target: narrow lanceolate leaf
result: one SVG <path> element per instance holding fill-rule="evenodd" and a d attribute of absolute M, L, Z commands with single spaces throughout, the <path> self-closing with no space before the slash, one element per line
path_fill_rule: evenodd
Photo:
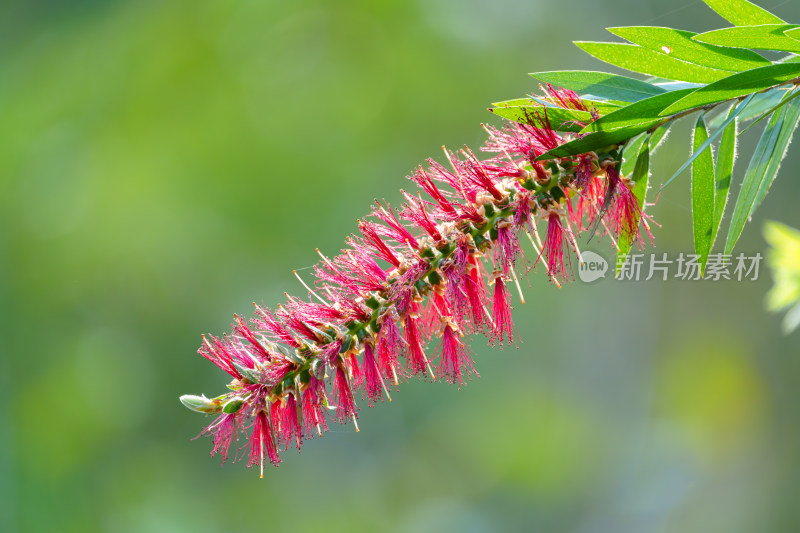
<path fill-rule="evenodd" d="M 568 89 L 580 93 L 606 99 L 624 102 L 635 102 L 667 91 L 639 80 L 624 76 L 602 72 L 588 71 L 552 71 L 548 72 L 532 73 L 530 75 L 541 82 Z"/>
<path fill-rule="evenodd" d="M 696 35 L 693 39 L 700 42 L 717 45 L 765 50 L 795 52 L 800 51 L 800 42 L 787 36 L 784 32 L 798 27 L 797 25 L 777 24 L 769 24 L 754 26 L 741 26 L 716 30 Z"/>
<path fill-rule="evenodd" d="M 711 104 L 719 103 L 727 100 L 758 92 L 773 86 L 790 81 L 800 75 L 800 64 L 777 64 L 765 67 L 761 67 L 733 75 L 701 88 L 679 100 L 660 113 L 663 117 Z"/>
<path fill-rule="evenodd" d="M 661 27 L 619 27 L 617 28 L 607 28 L 609 32 L 641 46 L 673 58 L 716 69 L 731 71 L 737 72 L 771 64 L 769 60 L 750 50 L 712 45 L 696 41 L 691 38 L 698 34 L 692 32 Z"/>
<path fill-rule="evenodd" d="M 496 115 L 525 124 L 529 124 L 539 128 L 546 127 L 547 121 L 551 129 L 561 132 L 579 132 L 585 124 L 591 122 L 592 118 L 591 114 L 587 112 L 561 108 L 538 106 L 510 107 L 495 107 L 489 109 Z"/>
<path fill-rule="evenodd" d="M 725 253 L 730 254 L 741 234 L 745 224 L 763 200 L 775 178 L 781 162 L 786 152 L 795 128 L 800 118 L 800 99 L 795 99 L 772 115 L 756 148 L 747 170 L 734 208 L 725 246 Z"/>
<path fill-rule="evenodd" d="M 736 153 L 738 119 L 735 119 L 727 125 L 722 135 L 717 156 L 714 179 L 715 183 L 714 202 L 714 212 L 712 230 L 711 247 L 713 248 L 714 243 L 718 234 L 728 198 Z M 734 109 L 730 111 L 733 113 Z"/>
<path fill-rule="evenodd" d="M 577 41 L 576 45 L 594 57 L 613 65 L 636 72 L 673 80 L 701 83 L 711 83 L 730 75 L 729 71 L 715 69 L 686 62 L 655 51 L 632 44 L 593 42 L 583 42 Z"/>
<path fill-rule="evenodd" d="M 610 131 L 624 127 L 646 123 L 655 124 L 665 119 L 659 116 L 660 112 L 697 89 L 689 88 L 670 92 L 648 98 L 631 104 L 610 113 L 593 122 L 588 123 L 581 133 L 597 131 Z"/>
<path fill-rule="evenodd" d="M 641 223 L 641 216 L 645 208 L 645 202 L 648 185 L 650 160 L 650 139 L 645 139 L 639 151 L 631 179 L 635 182 L 632 192 L 637 200 L 639 211 L 636 222 Z M 624 260 L 630 251 L 633 243 L 633 236 L 621 233 L 618 240 L 617 271 L 624 264 Z"/>
<path fill-rule="evenodd" d="M 790 94 L 783 93 L 784 98 L 778 102 L 769 109 L 765 111 L 759 116 L 740 133 L 744 133 L 757 124 L 763 119 L 770 115 L 775 111 L 800 95 L 800 90 L 796 89 Z"/>
<path fill-rule="evenodd" d="M 800 28 L 792 28 L 794 29 L 789 29 L 784 31 L 784 35 L 785 35 L 793 39 L 798 40 L 800 41 Z"/>
<path fill-rule="evenodd" d="M 491 103 L 492 108 L 505 107 L 527 107 L 534 106 L 561 107 L 541 98 L 520 98 L 511 100 L 496 102 Z M 590 109 L 594 108 L 598 112 L 603 115 L 610 113 L 617 110 L 627 104 L 625 102 L 615 103 L 582 98 L 581 101 L 586 107 Z"/>
<path fill-rule="evenodd" d="M 638 135 L 625 144 L 621 154 L 622 158 L 622 162 L 620 166 L 620 174 L 623 176 L 628 176 L 632 175 L 639 154 L 642 146 L 649 136 L 646 132 Z"/>
<path fill-rule="evenodd" d="M 671 125 L 669 122 L 655 129 L 650 138 L 649 147 L 650 145 L 650 152 L 654 153 L 661 144 L 666 137 Z"/>
<path fill-rule="evenodd" d="M 755 95 L 751 94 L 736 106 L 726 120 L 709 137 L 690 157 L 661 187 L 659 191 L 663 190 L 669 184 L 682 174 L 685 169 L 710 146 L 712 142 L 717 139 L 727 127 L 742 111 L 752 100 Z"/>
<path fill-rule="evenodd" d="M 694 246 L 695 252 L 699 257 L 701 273 L 704 271 L 712 245 L 714 209 L 715 205 L 715 187 L 714 164 L 711 150 L 705 150 L 695 160 L 692 164 L 692 181 L 691 185 Z M 696 122 L 693 139 L 693 151 L 697 151 L 709 137 L 702 113 Z"/>
<path fill-rule="evenodd" d="M 603 131 L 591 133 L 581 138 L 568 142 L 540 155 L 535 159 L 539 161 L 552 159 L 560 157 L 567 157 L 601 149 L 607 149 L 631 138 L 649 129 L 653 125 L 649 123 L 639 125 L 631 126 L 607 132 Z"/>
<path fill-rule="evenodd" d="M 784 21 L 762 8 L 746 0 L 702 0 L 721 16 L 736 26 L 740 26 L 756 24 L 779 24 L 784 23 Z"/>
<path fill-rule="evenodd" d="M 774 108 L 786 95 L 789 88 L 782 87 L 756 94 L 752 101 L 742 112 L 737 119 L 738 122 L 742 123 L 759 117 L 768 110 Z"/>

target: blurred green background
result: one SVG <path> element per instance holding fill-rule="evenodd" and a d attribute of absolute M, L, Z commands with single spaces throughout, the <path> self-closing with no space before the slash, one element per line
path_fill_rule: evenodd
<path fill-rule="evenodd" d="M 698 1 L 605 0 L 523 1 L 508 0 L 326 1 L 33 1 L 0 5 L 0 530 L 5 532 L 430 531 L 707 532 L 796 531 L 800 520 L 800 334 L 781 336 L 779 318 L 762 310 L 771 281 L 764 270 L 758 282 L 577 282 L 558 291 L 539 273 L 514 317 L 525 342 L 517 349 L 491 350 L 475 339 L 480 377 L 464 388 L 410 381 L 386 404 L 360 412 L 361 433 L 339 426 L 264 474 L 209 458 L 210 440 L 190 441 L 207 421 L 178 404 L 179 394 L 222 392 L 226 375 L 195 354 L 202 332 L 226 332 L 234 312 L 250 314 L 252 300 L 277 305 L 286 291 L 302 293 L 290 271 L 315 263 L 315 247 L 334 255 L 375 196 L 397 202 L 404 175 L 442 146 L 480 145 L 489 102 L 521 96 L 536 89 L 527 72 L 562 69 L 608 69 L 570 44 L 572 40 L 604 40 L 606 26 L 659 25 L 702 31 L 728 25 Z M 764 251 L 761 226 L 770 217 L 800 228 L 800 148 L 794 143 L 773 190 L 740 241 L 741 252 Z M 655 230 L 657 252 L 691 252 L 688 174 L 664 192 L 653 214 L 664 227 Z M 662 183 L 688 154 L 688 126 L 683 124 L 656 158 L 653 183 Z M 800 4 L 766 0 L 761 3 L 787 20 L 800 21 Z M 739 162 L 743 166 L 758 135 L 748 133 Z M 592 241 L 585 247 L 611 256 L 607 242 Z"/>

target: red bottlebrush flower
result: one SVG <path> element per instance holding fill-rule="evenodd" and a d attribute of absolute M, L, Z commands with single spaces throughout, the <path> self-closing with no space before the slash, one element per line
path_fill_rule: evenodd
<path fill-rule="evenodd" d="M 257 317 L 252 320 L 257 329 L 271 333 L 275 336 L 276 340 L 280 342 L 296 348 L 300 345 L 292 334 L 280 323 L 272 312 L 261 307 L 254 303 L 256 310 Z"/>
<path fill-rule="evenodd" d="M 406 200 L 405 206 L 401 214 L 406 218 L 414 223 L 425 231 L 435 242 L 440 242 L 443 238 L 436 223 L 425 209 L 425 201 L 415 198 L 404 191 L 402 192 Z"/>
<path fill-rule="evenodd" d="M 589 112 L 589 109 L 579 96 L 574 92 L 570 90 L 562 88 L 556 88 L 548 83 L 545 90 L 551 102 L 567 109 L 571 109 Z"/>
<path fill-rule="evenodd" d="M 470 264 L 468 274 L 465 278 L 465 283 L 464 288 L 469 302 L 469 306 L 471 313 L 473 327 L 473 331 L 483 331 L 484 321 L 486 301 L 486 291 L 481 264 L 476 260 L 474 256 L 470 256 L 469 263 Z"/>
<path fill-rule="evenodd" d="M 298 417 L 298 408 L 294 393 L 289 391 L 286 396 L 279 401 L 272 403 L 273 407 L 278 406 L 280 441 L 284 443 L 286 450 L 293 442 L 299 451 L 302 444 L 302 429 Z"/>
<path fill-rule="evenodd" d="M 408 178 L 418 185 L 434 199 L 437 203 L 442 212 L 443 216 L 450 220 L 456 220 L 458 217 L 458 213 L 453 205 L 444 195 L 441 190 L 437 187 L 428 173 L 420 166 L 415 173 Z"/>
<path fill-rule="evenodd" d="M 345 357 L 345 358 L 349 381 L 352 388 L 355 389 L 361 385 L 363 377 L 362 372 L 357 359 L 355 353 L 351 353 Z"/>
<path fill-rule="evenodd" d="M 401 345 L 402 341 L 401 335 L 398 327 L 393 317 L 384 317 L 378 337 L 377 352 L 377 361 L 381 371 L 386 378 L 391 380 L 396 385 L 398 382 L 398 374 L 402 369 L 399 364 L 397 358 L 402 349 Z"/>
<path fill-rule="evenodd" d="M 250 454 L 248 468 L 258 464 L 260 467 L 262 479 L 263 477 L 263 469 L 265 458 L 274 465 L 277 466 L 281 461 L 276 448 L 271 427 L 265 410 L 259 410 L 256 415 L 250 440 Z"/>
<path fill-rule="evenodd" d="M 327 423 L 325 417 L 325 390 L 324 383 L 312 374 L 308 384 L 302 394 L 302 406 L 304 431 L 305 435 L 310 436 L 315 432 L 319 435 L 328 430 Z"/>
<path fill-rule="evenodd" d="M 515 210 L 513 221 L 514 229 L 517 231 L 533 231 L 532 223 L 532 208 L 534 201 L 531 195 L 528 191 L 524 190 L 517 194 L 514 204 Z"/>
<path fill-rule="evenodd" d="M 490 344 L 494 344 L 498 343 L 502 347 L 504 337 L 507 345 L 515 344 L 513 332 L 514 327 L 509 299 L 509 293 L 500 274 L 496 272 L 493 276 L 495 285 L 493 303 L 493 320 L 490 338 Z"/>
<path fill-rule="evenodd" d="M 377 208 L 373 208 L 372 215 L 379 220 L 383 222 L 386 226 L 378 226 L 380 234 L 393 239 L 400 244 L 406 244 L 415 250 L 419 247 L 416 237 L 403 225 L 399 221 L 391 207 L 387 202 L 385 207 L 376 200 Z"/>
<path fill-rule="evenodd" d="M 619 188 L 621 182 L 621 178 L 617 170 L 615 162 L 604 161 L 601 165 L 605 172 L 606 178 L 606 186 L 603 195 L 604 199 L 601 209 L 601 213 L 605 214 L 610 206 Z"/>
<path fill-rule="evenodd" d="M 205 435 L 212 435 L 213 439 L 213 447 L 210 455 L 214 457 L 218 452 L 222 459 L 222 465 L 226 462 L 228 458 L 230 446 L 233 441 L 238 439 L 238 434 L 241 427 L 241 422 L 239 413 L 222 414 L 211 424 L 204 429 L 195 439 Z"/>
<path fill-rule="evenodd" d="M 417 325 L 418 319 L 414 318 L 409 313 L 405 319 L 404 324 L 405 338 L 407 346 L 406 361 L 408 371 L 413 375 L 426 373 L 427 361 L 421 344 Z M 416 303 L 412 307 L 414 314 L 416 311 Z"/>
<path fill-rule="evenodd" d="M 442 352 L 439 365 L 437 371 L 439 377 L 443 376 L 451 383 L 465 384 L 465 378 L 469 379 L 469 375 L 472 373 L 479 377 L 472 364 L 468 348 L 460 340 L 458 331 L 456 326 L 446 321 L 442 334 Z"/>
<path fill-rule="evenodd" d="M 354 390 L 360 387 L 370 406 L 389 395 L 386 379 L 398 386 L 399 378 L 425 374 L 462 385 L 476 372 L 465 336 L 479 332 L 488 335 L 490 344 L 516 344 L 508 284 L 519 259 L 528 267 L 518 234 L 526 231 L 539 260 L 545 261 L 552 280 L 567 278 L 564 239 L 578 251 L 572 228 L 587 229 L 586 221 L 611 225 L 607 231 L 639 238 L 638 223 L 642 215 L 626 181 L 616 172 L 618 162 L 591 152 L 541 163 L 536 157 L 580 135 L 566 132 L 563 137 L 550 126 L 547 107 L 539 107 L 526 115 L 527 123 L 510 122 L 500 129 L 487 127 L 490 138 L 482 150 L 496 155 L 482 162 L 467 147 L 457 154 L 445 151 L 451 170 L 430 159 L 427 169 L 420 168 L 409 178 L 431 197 L 423 201 L 421 194 L 403 192 L 406 202 L 397 214 L 388 203 L 376 202 L 368 218 L 358 222 L 361 235 L 347 237 L 345 250 L 330 259 L 318 252 L 322 260 L 312 269 L 316 278 L 309 286 L 297 275 L 308 297 L 286 296 L 288 301 L 275 312 L 256 306 L 256 316 L 249 322 L 235 314 L 232 335 L 204 338 L 199 352 L 232 377 L 228 393 L 214 398 L 186 394 L 180 399 L 189 409 L 219 416 L 200 435 L 213 435 L 212 455 L 220 453 L 224 463 L 232 443 L 243 430 L 249 442 L 249 466 L 279 463 L 278 446 L 300 448 L 303 439 L 327 430 L 327 410 L 336 409 L 333 418 L 342 424 L 352 419 L 358 431 Z M 573 92 L 548 87 L 548 98 L 564 108 L 588 110 Z M 424 350 L 437 337 L 442 348 L 436 376 Z M 537 224 L 547 220 L 546 244 L 542 244 Z M 494 273 L 488 277 L 485 263 L 493 263 Z"/>
<path fill-rule="evenodd" d="M 203 338 L 203 344 L 197 352 L 233 377 L 238 379 L 242 378 L 241 373 L 235 368 L 234 359 L 238 359 L 237 363 L 242 363 L 241 359 L 231 347 L 222 342 L 218 337 L 210 336 L 210 342 L 204 334 Z M 253 362 L 249 362 L 251 367 Z"/>
<path fill-rule="evenodd" d="M 380 258 L 395 267 L 401 265 L 396 251 L 381 238 L 377 225 L 373 223 L 361 220 L 358 225 L 359 229 L 362 233 L 367 243 L 376 251 Z"/>
<path fill-rule="evenodd" d="M 552 278 L 560 278 L 565 281 L 571 278 L 571 262 L 568 249 L 566 251 L 564 246 L 566 237 L 561 215 L 558 211 L 550 210 L 547 215 L 547 234 L 544 247 L 542 253 L 546 255 L 546 259 L 548 266 L 548 272 Z M 567 259 L 567 263 L 565 263 L 565 254 Z M 568 271 L 567 264 L 570 265 Z"/>
<path fill-rule="evenodd" d="M 335 371 L 335 377 L 334 384 L 336 407 L 336 416 L 339 423 L 345 423 L 352 418 L 355 424 L 356 414 L 358 409 L 355 403 L 352 390 L 347 378 L 343 364 L 337 363 Z"/>
<path fill-rule="evenodd" d="M 263 362 L 267 361 L 271 359 L 271 355 L 262 344 L 258 341 L 253 333 L 248 326 L 245 320 L 237 315 L 234 315 L 235 322 L 234 331 L 238 332 L 243 337 L 248 341 L 254 350 L 256 356 Z"/>
<path fill-rule="evenodd" d="M 522 252 L 517 236 L 513 229 L 511 221 L 502 221 L 497 224 L 497 236 L 495 240 L 495 245 L 493 249 L 496 263 L 502 267 L 504 274 L 508 274 L 510 270 L 516 262 L 517 258 Z"/>
<path fill-rule="evenodd" d="M 374 350 L 371 344 L 365 344 L 364 349 L 363 367 L 364 385 L 364 394 L 368 398 L 369 406 L 372 407 L 374 401 L 382 400 L 382 393 L 383 383 L 374 353 Z"/>
<path fill-rule="evenodd" d="M 619 238 L 623 238 L 627 240 L 631 243 L 637 243 L 640 249 L 645 245 L 639 228 L 641 219 L 644 215 L 639 205 L 638 201 L 629 187 L 627 178 L 621 178 L 621 185 L 614 201 L 609 211 L 609 215 L 614 231 Z M 643 224 L 652 244 L 653 238 L 646 224 Z"/>
<path fill-rule="evenodd" d="M 453 167 L 460 170 L 459 174 L 466 183 L 472 186 L 473 190 L 481 190 L 487 192 L 496 200 L 502 200 L 504 196 L 498 189 L 496 181 L 491 175 L 489 167 L 480 162 L 474 154 L 467 147 L 463 150 L 466 160 L 462 162 L 456 159 L 453 153 L 447 152 L 446 153 Z"/>

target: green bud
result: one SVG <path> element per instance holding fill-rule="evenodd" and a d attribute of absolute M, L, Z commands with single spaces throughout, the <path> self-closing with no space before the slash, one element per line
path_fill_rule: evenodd
<path fill-rule="evenodd" d="M 238 398 L 234 398 L 224 404 L 222 408 L 222 412 L 226 414 L 233 414 L 239 411 L 242 407 L 244 403 L 243 399 Z"/>
<path fill-rule="evenodd" d="M 244 378 L 252 383 L 258 383 L 258 378 L 254 370 L 243 366 L 239 364 L 235 361 L 232 361 L 233 365 L 239 372 Z"/>
<path fill-rule="evenodd" d="M 313 360 L 310 366 L 310 371 L 317 379 L 321 380 L 325 380 L 325 366 L 323 363 L 323 361 L 318 358 Z"/>
<path fill-rule="evenodd" d="M 206 414 L 218 414 L 222 411 L 221 398 L 209 399 L 204 396 L 186 395 L 180 396 L 180 402 L 186 407 L 194 411 Z"/>

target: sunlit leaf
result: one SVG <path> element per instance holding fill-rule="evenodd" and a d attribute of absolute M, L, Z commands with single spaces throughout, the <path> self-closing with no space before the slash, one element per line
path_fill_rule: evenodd
<path fill-rule="evenodd" d="M 532 98 L 529 97 L 497 102 L 492 103 L 492 108 L 505 107 L 527 107 L 541 105 L 548 107 L 560 107 L 545 99 L 536 97 Z M 581 102 L 589 109 L 594 109 L 602 115 L 608 114 L 619 109 L 625 105 L 625 102 L 615 103 L 604 100 L 604 101 L 581 98 Z"/>
<path fill-rule="evenodd" d="M 715 181 L 713 156 L 711 150 L 705 150 L 692 162 L 692 179 L 691 183 L 693 231 L 695 252 L 699 257 L 701 273 L 704 271 L 712 245 L 715 201 Z M 695 127 L 693 139 L 693 150 L 697 151 L 709 138 L 704 119 L 702 114 L 698 117 Z"/>
<path fill-rule="evenodd" d="M 775 178 L 780 165 L 789 145 L 792 135 L 800 118 L 800 100 L 795 99 L 772 115 L 760 139 L 747 169 L 733 212 L 725 246 L 725 254 L 730 253 L 741 235 L 745 224 L 763 200 Z"/>
<path fill-rule="evenodd" d="M 776 24 L 753 26 L 741 26 L 716 30 L 696 35 L 693 39 L 700 42 L 717 45 L 777 51 L 800 52 L 800 42 L 784 34 L 784 32 L 799 27 L 796 25 Z"/>
<path fill-rule="evenodd" d="M 729 71 L 715 69 L 689 63 L 637 45 L 618 43 L 588 42 L 576 41 L 576 45 L 591 55 L 610 64 L 632 71 L 673 80 L 701 83 L 711 83 L 730 75 Z"/>
<path fill-rule="evenodd" d="M 552 71 L 550 72 L 531 73 L 530 75 L 540 81 L 581 93 L 611 100 L 626 102 L 633 102 L 666 92 L 665 90 L 639 80 L 619 75 L 593 71 Z"/>
<path fill-rule="evenodd" d="M 787 95 L 784 93 L 784 98 L 769 109 L 765 111 L 759 116 L 740 133 L 744 133 L 757 124 L 763 119 L 770 115 L 779 108 L 791 101 L 796 97 L 800 96 L 800 90 L 795 89 L 791 94 Z"/>
<path fill-rule="evenodd" d="M 735 159 L 736 155 L 736 146 L 738 138 L 737 133 L 738 118 L 729 123 L 725 128 L 720 142 L 715 169 L 715 176 L 714 211 L 712 228 L 713 230 L 711 241 L 712 249 L 720 228 L 723 215 L 727 204 Z M 731 109 L 729 115 L 735 111 L 735 109 Z"/>
<path fill-rule="evenodd" d="M 536 160 L 546 160 L 561 157 L 566 157 L 597 150 L 610 148 L 617 145 L 622 142 L 628 140 L 652 127 L 652 124 L 646 123 L 642 125 L 630 126 L 614 130 L 609 132 L 603 131 L 591 133 L 581 138 L 568 142 L 540 155 Z"/>
<path fill-rule="evenodd" d="M 650 139 L 645 139 L 639 151 L 631 178 L 634 183 L 632 192 L 637 200 L 639 211 L 639 215 L 636 220 L 641 223 L 641 215 L 644 211 L 645 207 L 646 192 L 648 187 L 650 160 L 650 147 L 649 143 Z M 633 244 L 633 235 L 626 235 L 624 232 L 620 234 L 618 242 L 617 269 L 623 264 Z"/>
<path fill-rule="evenodd" d="M 563 132 L 579 132 L 586 124 L 592 120 L 591 114 L 587 112 L 554 107 L 537 106 L 495 107 L 490 109 L 494 114 L 508 119 L 542 128 L 547 124 L 556 131 Z"/>
<path fill-rule="evenodd" d="M 670 92 L 655 96 L 636 102 L 612 112 L 591 123 L 587 124 L 582 133 L 597 131 L 609 131 L 647 122 L 655 124 L 665 119 L 658 114 L 663 110 L 697 89 L 689 88 Z"/>
<path fill-rule="evenodd" d="M 776 64 L 765 67 L 761 67 L 733 75 L 696 90 L 670 106 L 660 113 L 663 117 L 703 106 L 722 102 L 731 99 L 751 94 L 788 81 L 800 75 L 800 64 Z"/>
<path fill-rule="evenodd" d="M 737 72 L 771 64 L 769 60 L 750 50 L 725 46 L 718 46 L 696 41 L 691 38 L 697 33 L 661 27 L 619 27 L 617 28 L 608 28 L 608 31 L 631 42 L 673 58 L 712 68 Z"/>
<path fill-rule="evenodd" d="M 721 16 L 733 24 L 737 26 L 756 24 L 779 24 L 784 22 L 783 20 L 762 8 L 746 0 L 702 0 Z"/>
<path fill-rule="evenodd" d="M 755 95 L 752 94 L 747 97 L 734 108 L 728 117 L 709 137 L 700 147 L 696 149 L 687 161 L 661 186 L 660 190 L 662 190 L 679 176 L 700 155 L 709 147 L 714 140 L 719 137 L 727 127 L 750 102 Z"/>

